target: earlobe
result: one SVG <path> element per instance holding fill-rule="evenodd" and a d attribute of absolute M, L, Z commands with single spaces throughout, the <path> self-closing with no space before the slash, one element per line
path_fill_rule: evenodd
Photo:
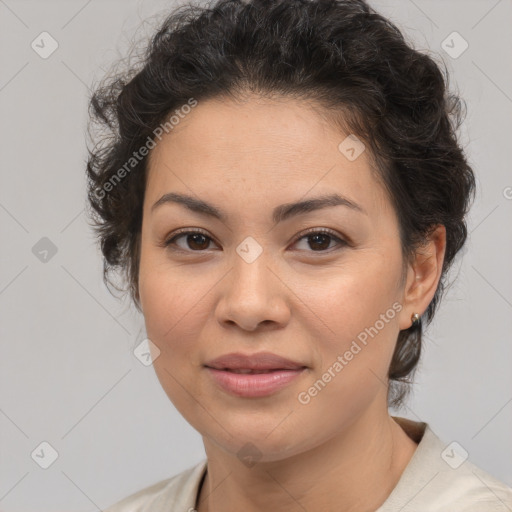
<path fill-rule="evenodd" d="M 400 319 L 400 329 L 402 330 L 411 327 L 413 320 L 412 316 L 416 313 L 420 316 L 422 316 L 435 295 L 442 273 L 444 258 L 446 247 L 446 230 L 444 225 L 438 225 L 430 234 L 426 243 L 417 249 L 409 264 L 406 283 L 404 290 L 404 302 L 403 315 Z"/>
<path fill-rule="evenodd" d="M 412 326 L 414 326 L 420 323 L 420 318 L 421 318 L 419 314 L 417 313 L 413 313 L 411 316 L 411 320 Z"/>

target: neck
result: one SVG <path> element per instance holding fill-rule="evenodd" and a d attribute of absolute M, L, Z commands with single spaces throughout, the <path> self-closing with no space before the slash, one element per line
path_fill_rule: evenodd
<path fill-rule="evenodd" d="M 197 508 L 198 512 L 233 512 L 241 510 L 252 512 L 275 510 L 307 510 L 311 512 L 330 510 L 341 512 L 358 512 L 376 510 L 384 502 L 398 482 L 400 477 L 415 451 L 417 445 L 389 415 L 387 409 L 378 416 L 372 411 L 367 411 L 349 426 L 316 447 L 283 460 L 258 463 L 252 467 L 245 467 L 234 454 L 229 454 L 205 440 L 205 444 L 208 460 L 207 473 L 200 492 Z"/>

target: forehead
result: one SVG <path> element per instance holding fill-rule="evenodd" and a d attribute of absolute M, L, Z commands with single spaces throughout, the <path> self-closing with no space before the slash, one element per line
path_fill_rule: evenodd
<path fill-rule="evenodd" d="M 295 200 L 308 194 L 314 195 L 338 192 L 371 209 L 389 207 L 386 195 L 370 166 L 370 159 L 365 150 L 354 160 L 349 160 L 339 147 L 349 134 L 330 124 L 318 112 L 317 107 L 305 101 L 287 98 L 271 99 L 251 96 L 239 101 L 216 99 L 199 102 L 169 133 L 165 134 L 150 153 L 148 165 L 148 178 L 146 194 L 152 200 L 157 200 L 161 194 L 179 189 L 200 196 L 222 197 L 229 201 L 243 188 L 245 198 L 239 198 L 241 203 L 260 200 L 265 202 L 274 196 Z"/>

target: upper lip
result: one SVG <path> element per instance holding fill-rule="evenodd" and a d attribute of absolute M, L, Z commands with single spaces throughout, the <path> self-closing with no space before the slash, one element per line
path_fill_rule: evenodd
<path fill-rule="evenodd" d="M 222 370 L 279 370 L 283 369 L 288 370 L 296 370 L 305 368 L 306 366 L 302 364 L 268 352 L 262 352 L 253 354 L 232 353 L 223 355 L 207 362 L 205 366 L 215 369 Z"/>

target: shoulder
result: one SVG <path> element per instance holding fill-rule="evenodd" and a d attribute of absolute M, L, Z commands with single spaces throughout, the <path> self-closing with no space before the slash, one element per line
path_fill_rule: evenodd
<path fill-rule="evenodd" d="M 458 475 L 453 479 L 454 485 L 459 489 L 459 494 L 464 505 L 460 512 L 508 512 L 512 511 L 512 488 L 475 465 L 467 461 L 465 471 Z"/>
<path fill-rule="evenodd" d="M 467 454 L 462 453 L 462 457 L 452 466 L 445 461 L 451 462 L 458 456 L 456 450 L 449 445 L 442 450 L 441 461 L 443 462 L 432 476 L 432 488 L 429 493 L 432 500 L 437 500 L 440 506 L 439 510 L 454 512 L 512 512 L 512 488 L 468 460 L 461 461 Z"/>
<path fill-rule="evenodd" d="M 434 433 L 428 424 L 422 422 L 423 433 L 415 453 L 403 473 L 398 483 L 378 512 L 394 512 L 398 510 L 405 512 L 512 512 L 512 488 L 469 461 L 467 453 L 461 445 L 455 442 L 445 443 Z"/>
<path fill-rule="evenodd" d="M 206 459 L 200 463 L 170 478 L 143 489 L 125 498 L 106 509 L 104 512 L 171 512 L 175 507 L 182 512 L 192 511 L 195 504 L 198 488 L 206 467 Z"/>

